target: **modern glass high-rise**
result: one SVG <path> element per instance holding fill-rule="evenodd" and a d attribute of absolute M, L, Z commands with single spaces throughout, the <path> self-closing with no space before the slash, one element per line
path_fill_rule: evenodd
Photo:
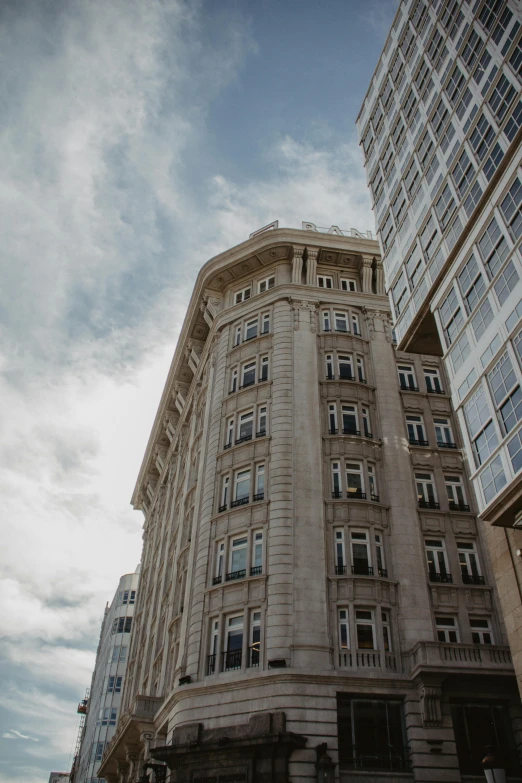
<path fill-rule="evenodd" d="M 386 284 L 395 318 L 395 333 L 400 350 L 443 357 L 452 399 L 461 428 L 481 517 L 488 523 L 487 531 L 519 679 L 522 671 L 521 603 L 520 590 L 522 533 L 515 531 L 522 506 L 522 271 L 520 242 L 522 238 L 522 92 L 522 6 L 519 2 L 500 0 L 447 1 L 404 0 L 400 5 L 357 121 L 382 252 Z"/>

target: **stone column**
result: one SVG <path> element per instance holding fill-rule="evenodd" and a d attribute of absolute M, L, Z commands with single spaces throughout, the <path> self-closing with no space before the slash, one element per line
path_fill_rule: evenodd
<path fill-rule="evenodd" d="M 404 413 L 398 383 L 398 377 L 394 351 L 391 342 L 391 327 L 389 311 L 366 310 L 367 327 L 371 342 L 372 359 L 376 381 L 376 406 L 381 429 L 384 481 L 388 493 L 390 529 L 390 543 L 393 569 L 391 577 L 398 582 L 400 611 L 400 623 L 399 630 L 402 651 L 411 649 L 418 641 L 433 641 L 433 632 L 429 594 L 424 564 L 425 556 L 418 514 L 418 510 L 404 420 Z"/>
<path fill-rule="evenodd" d="M 307 247 L 307 265 L 306 280 L 306 284 L 310 286 L 316 286 L 317 264 L 318 249 L 311 248 Z"/>
<path fill-rule="evenodd" d="M 385 295 L 384 277 L 384 273 L 382 261 L 383 260 L 377 259 L 376 264 L 376 295 Z"/>
<path fill-rule="evenodd" d="M 372 293 L 372 272 L 373 256 L 366 256 L 362 255 L 362 287 L 364 292 Z"/>
<path fill-rule="evenodd" d="M 292 270 L 292 283 L 301 284 L 302 280 L 303 256 L 304 251 L 304 247 L 294 247 L 293 251 Z"/>
<path fill-rule="evenodd" d="M 322 447 L 316 328 L 316 303 L 305 301 L 293 301 L 294 326 L 293 337 L 293 408 L 294 412 L 293 433 L 294 521 L 294 575 L 293 648 L 292 665 L 296 667 L 325 670 L 331 668 L 331 652 L 329 643 L 324 515 L 324 494 L 321 467 L 323 463 Z"/>

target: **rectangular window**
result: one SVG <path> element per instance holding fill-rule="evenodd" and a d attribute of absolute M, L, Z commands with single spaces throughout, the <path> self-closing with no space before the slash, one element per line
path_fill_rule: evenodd
<path fill-rule="evenodd" d="M 220 541 L 217 545 L 216 566 L 215 571 L 215 575 L 213 580 L 213 584 L 220 584 L 223 579 L 224 567 L 224 563 L 225 543 Z"/>
<path fill-rule="evenodd" d="M 489 404 L 484 390 L 481 386 L 472 396 L 468 402 L 464 405 L 464 414 L 468 429 L 473 445 L 477 466 L 481 464 L 490 454 L 497 445 L 498 441 L 497 435 L 493 423 Z"/>
<path fill-rule="evenodd" d="M 508 450 L 512 464 L 514 473 L 517 473 L 522 466 L 522 432 L 519 431 L 508 443 Z"/>
<path fill-rule="evenodd" d="M 465 149 L 460 156 L 455 167 L 451 173 L 452 180 L 461 198 L 462 199 L 468 189 L 475 174 L 475 169 L 469 158 L 469 157 Z"/>
<path fill-rule="evenodd" d="M 484 580 L 480 571 L 478 558 L 474 542 L 466 541 L 457 541 L 457 547 L 461 572 L 462 580 L 464 584 L 484 584 Z"/>
<path fill-rule="evenodd" d="M 268 313 L 264 313 L 262 317 L 262 325 L 261 334 L 264 335 L 269 333 L 270 329 L 270 316 Z"/>
<path fill-rule="evenodd" d="M 369 770 L 392 770 L 398 772 L 408 771 L 410 767 L 405 729 L 403 704 L 400 700 L 385 699 L 353 698 L 344 694 L 338 694 L 337 700 L 338 718 L 339 762 L 341 769 Z"/>
<path fill-rule="evenodd" d="M 484 43 L 482 39 L 476 31 L 472 29 L 461 55 L 462 59 L 466 65 L 469 72 L 471 72 L 480 55 Z"/>
<path fill-rule="evenodd" d="M 474 644 L 490 645 L 494 643 L 489 620 L 486 618 L 470 618 L 470 625 L 472 633 L 472 640 Z"/>
<path fill-rule="evenodd" d="M 371 565 L 369 542 L 367 533 L 363 531 L 350 531 L 350 539 L 352 562 L 352 574 L 357 575 L 373 575 L 373 569 Z"/>
<path fill-rule="evenodd" d="M 331 276 L 317 275 L 317 286 L 322 288 L 331 289 L 333 288 L 333 279 Z"/>
<path fill-rule="evenodd" d="M 340 332 L 349 332 L 348 319 L 348 314 L 339 312 L 334 312 L 334 319 L 335 331 Z"/>
<path fill-rule="evenodd" d="M 357 373 L 358 381 L 362 383 L 366 383 L 366 379 L 364 365 L 364 361 L 361 357 L 357 357 Z"/>
<path fill-rule="evenodd" d="M 355 314 L 351 313 L 351 321 L 352 331 L 354 335 L 356 335 L 360 336 L 361 334 L 359 321 L 359 317 Z"/>
<path fill-rule="evenodd" d="M 221 498 L 221 504 L 219 508 L 219 512 L 226 510 L 227 508 L 229 497 L 229 488 L 230 480 L 228 476 L 223 478 Z"/>
<path fill-rule="evenodd" d="M 515 244 L 522 234 L 522 184 L 518 178 L 515 180 L 508 193 L 501 203 L 500 208 L 512 239 Z"/>
<path fill-rule="evenodd" d="M 255 611 L 251 613 L 250 630 L 250 639 L 249 660 L 248 665 L 251 667 L 257 667 L 260 665 L 261 645 L 261 611 Z"/>
<path fill-rule="evenodd" d="M 252 553 L 251 576 L 262 574 L 263 562 L 263 531 L 255 531 L 253 535 Z"/>
<path fill-rule="evenodd" d="M 478 247 L 490 279 L 496 276 L 504 262 L 509 252 L 507 244 L 500 228 L 495 218 L 493 218 L 485 232 L 479 240 Z"/>
<path fill-rule="evenodd" d="M 340 470 L 340 462 L 332 462 L 332 495 L 334 498 L 338 498 L 342 497 L 341 475 Z"/>
<path fill-rule="evenodd" d="M 366 437 L 371 438 L 372 436 L 369 409 L 362 406 L 362 410 L 363 432 Z"/>
<path fill-rule="evenodd" d="M 266 406 L 261 406 L 258 411 L 258 429 L 255 437 L 262 437 L 266 435 L 267 431 L 267 410 Z"/>
<path fill-rule="evenodd" d="M 256 380 L 256 362 L 252 361 L 247 363 L 242 366 L 241 383 L 241 389 L 255 384 Z"/>
<path fill-rule="evenodd" d="M 122 688 L 122 684 L 123 676 L 109 676 L 108 681 L 107 693 L 121 693 Z"/>
<path fill-rule="evenodd" d="M 330 434 L 334 435 L 338 433 L 337 420 L 337 405 L 331 402 L 328 406 L 329 435 Z"/>
<path fill-rule="evenodd" d="M 356 405 L 341 405 L 342 421 L 342 433 L 348 435 L 350 434 L 359 435 L 357 409 Z"/>
<path fill-rule="evenodd" d="M 244 330 L 244 340 L 247 341 L 257 337 L 258 335 L 258 319 L 256 318 L 245 322 Z"/>
<path fill-rule="evenodd" d="M 406 421 L 409 443 L 413 445 L 422 446 L 427 446 L 428 443 L 422 417 L 417 415 L 406 415 Z"/>
<path fill-rule="evenodd" d="M 438 447 L 452 448 L 456 447 L 449 419 L 445 418 L 434 418 L 434 422 L 437 444 Z"/>
<path fill-rule="evenodd" d="M 256 501 L 263 500 L 265 496 L 265 464 L 261 464 L 256 466 L 256 483 L 254 499 Z"/>
<path fill-rule="evenodd" d="M 323 311 L 322 315 L 323 323 L 323 331 L 325 332 L 329 332 L 331 331 L 331 327 L 330 312 L 328 311 Z"/>
<path fill-rule="evenodd" d="M 518 130 L 522 124 L 522 101 L 519 101 L 517 105 L 513 110 L 509 119 L 504 129 L 504 133 L 510 143 L 515 137 Z"/>
<path fill-rule="evenodd" d="M 456 618 L 444 616 L 435 616 L 437 638 L 439 642 L 448 643 L 458 643 L 459 641 L 458 628 Z"/>
<path fill-rule="evenodd" d="M 435 210 L 441 226 L 443 230 L 448 226 L 456 206 L 454 199 L 448 184 L 446 185 L 441 195 L 435 204 Z"/>
<path fill-rule="evenodd" d="M 250 299 L 251 295 L 251 290 L 250 286 L 240 291 L 236 292 L 235 297 L 235 304 L 238 304 L 247 300 Z"/>
<path fill-rule="evenodd" d="M 210 645 L 210 653 L 208 659 L 207 670 L 207 674 L 211 674 L 215 673 L 216 669 L 218 650 L 219 628 L 219 620 L 213 620 L 211 624 Z"/>
<path fill-rule="evenodd" d="M 438 505 L 432 473 L 420 473 L 415 472 L 415 477 L 419 506 L 422 508 L 437 508 L 440 506 Z"/>
<path fill-rule="evenodd" d="M 251 473 L 250 469 L 245 469 L 247 470 L 238 471 L 235 475 L 234 499 L 231 505 L 241 505 L 249 502 L 250 496 Z"/>
<path fill-rule="evenodd" d="M 357 648 L 360 650 L 372 650 L 376 649 L 375 638 L 375 628 L 374 611 L 371 609 L 355 609 L 355 619 L 357 642 Z"/>
<path fill-rule="evenodd" d="M 500 126 L 501 125 L 511 104 L 516 96 L 517 92 L 505 75 L 501 75 L 488 102 L 490 107 Z"/>
<path fill-rule="evenodd" d="M 268 356 L 264 356 L 266 357 L 261 357 L 260 368 L 260 382 L 264 382 L 268 380 L 268 365 L 269 361 Z"/>
<path fill-rule="evenodd" d="M 489 299 L 487 297 L 484 302 L 480 306 L 476 314 L 471 320 L 471 324 L 474 331 L 477 342 L 479 341 L 493 319 L 493 313 Z"/>
<path fill-rule="evenodd" d="M 486 503 L 493 499 L 501 490 L 506 484 L 506 479 L 500 455 L 498 455 L 480 475 L 480 478 Z"/>
<path fill-rule="evenodd" d="M 349 498 L 365 497 L 364 492 L 364 485 L 362 467 L 361 463 L 353 463 L 347 462 L 345 466 L 347 489 Z"/>
<path fill-rule="evenodd" d="M 229 617 L 227 621 L 223 667 L 225 671 L 241 668 L 242 658 L 243 639 L 244 627 L 244 621 L 243 614 L 239 616 Z"/>
<path fill-rule="evenodd" d="M 335 570 L 336 575 L 344 575 L 346 572 L 346 559 L 345 552 L 344 529 L 336 529 L 334 532 L 334 548 Z"/>
<path fill-rule="evenodd" d="M 472 255 L 458 276 L 459 285 L 466 307 L 468 313 L 472 313 L 486 289 L 486 285 L 477 262 L 474 255 Z"/>
<path fill-rule="evenodd" d="M 258 282 L 258 293 L 260 294 L 265 292 L 275 287 L 275 275 L 265 279 Z"/>
<path fill-rule="evenodd" d="M 353 366 L 353 361 L 351 355 L 338 355 L 338 370 L 340 379 L 352 380 L 354 379 Z"/>
<path fill-rule="evenodd" d="M 472 214 L 481 197 L 483 192 L 481 187 L 479 183 L 475 182 L 465 200 L 464 204 L 464 208 L 466 212 L 468 219 Z"/>
<path fill-rule="evenodd" d="M 251 440 L 253 436 L 253 425 L 254 415 L 253 411 L 238 415 L 238 424 L 236 444 Z"/>
<path fill-rule="evenodd" d="M 421 234 L 421 243 L 425 256 L 428 261 L 434 257 L 439 237 L 438 228 L 432 215 L 428 221 Z"/>
<path fill-rule="evenodd" d="M 443 389 L 438 369 L 424 367 L 423 369 L 427 392 L 430 393 L 434 393 L 443 394 Z"/>
<path fill-rule="evenodd" d="M 330 380 L 334 379 L 334 362 L 332 354 L 326 354 L 325 358 L 326 366 L 326 377 Z"/>
<path fill-rule="evenodd" d="M 400 388 L 404 390 L 418 391 L 414 371 L 412 366 L 408 365 L 398 365 L 398 372 L 399 378 Z"/>
<path fill-rule="evenodd" d="M 508 705 L 504 703 L 488 703 L 477 701 L 477 703 L 455 704 L 451 706 L 452 724 L 454 728 L 458 763 L 461 775 L 485 776 L 481 763 L 484 743 L 494 743 L 495 748 L 503 762 L 503 766 L 506 770 L 508 778 L 519 776 L 520 767 L 515 748 L 511 719 Z"/>
<path fill-rule="evenodd" d="M 348 650 L 350 649 L 349 620 L 348 609 L 338 609 L 339 646 L 340 652 Z"/>
<path fill-rule="evenodd" d="M 495 136 L 495 132 L 486 118 L 484 114 L 482 114 L 479 119 L 475 128 L 470 137 L 470 143 L 478 159 L 481 161 L 485 158 L 487 152 L 493 142 Z"/>
<path fill-rule="evenodd" d="M 446 558 L 446 551 L 443 539 L 431 538 L 427 538 L 424 543 L 426 550 L 426 559 L 428 563 L 428 573 L 430 578 L 430 582 L 452 582 L 451 575 L 448 568 L 448 562 Z"/>
<path fill-rule="evenodd" d="M 494 285 L 494 289 L 500 305 L 502 306 L 519 281 L 519 276 L 512 261 L 510 260 Z"/>
<path fill-rule="evenodd" d="M 357 285 L 356 279 L 350 278 L 348 279 L 341 279 L 341 290 L 346 291 L 354 292 L 358 290 Z"/>
<path fill-rule="evenodd" d="M 248 544 L 248 537 L 245 535 L 237 538 L 232 538 L 230 544 L 230 552 L 229 573 L 227 573 L 227 581 L 235 579 L 244 578 L 246 574 L 247 548 Z"/>
<path fill-rule="evenodd" d="M 397 315 L 400 315 L 403 310 L 408 298 L 409 293 L 405 275 L 401 274 L 398 280 L 392 290 L 392 295 L 395 308 Z"/>
<path fill-rule="evenodd" d="M 461 477 L 457 475 L 445 475 L 444 477 L 448 501 L 450 510 L 457 511 L 469 511 L 469 506 L 467 505 L 463 487 Z"/>
<path fill-rule="evenodd" d="M 242 330 L 240 325 L 236 327 L 235 336 L 234 346 L 236 346 L 240 345 L 241 341 L 241 336 Z"/>
<path fill-rule="evenodd" d="M 375 534 L 376 552 L 377 563 L 378 571 L 379 576 L 387 577 L 387 572 L 385 564 L 384 549 L 382 539 L 380 534 Z"/>
<path fill-rule="evenodd" d="M 233 445 L 234 429 L 234 418 L 229 418 L 227 425 L 225 443 L 225 449 L 229 448 Z"/>
<path fill-rule="evenodd" d="M 506 352 L 487 376 L 495 403 L 495 407 L 500 413 L 505 433 L 509 433 L 515 426 L 522 416 L 522 394 L 519 383 L 510 359 Z"/>
<path fill-rule="evenodd" d="M 381 611 L 381 617 L 383 637 L 383 643 L 385 652 L 392 652 L 391 636 L 390 615 L 389 611 Z"/>
<path fill-rule="evenodd" d="M 95 746 L 93 747 L 95 748 L 94 753 L 94 761 L 101 761 L 106 743 L 104 742 L 96 742 Z"/>
<path fill-rule="evenodd" d="M 238 371 L 237 369 L 233 369 L 231 373 L 230 393 L 233 393 L 237 391 L 238 385 Z"/>

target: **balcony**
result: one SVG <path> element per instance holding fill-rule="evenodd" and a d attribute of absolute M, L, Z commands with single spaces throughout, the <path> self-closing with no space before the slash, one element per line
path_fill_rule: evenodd
<path fill-rule="evenodd" d="M 239 650 L 226 651 L 222 653 L 223 661 L 223 671 L 236 670 L 241 668 L 242 660 L 242 649 L 237 649 Z"/>
<path fill-rule="evenodd" d="M 227 573 L 225 579 L 226 582 L 242 579 L 246 577 L 246 569 L 242 569 L 240 570 L 235 570 L 237 571 Z"/>
<path fill-rule="evenodd" d="M 231 448 L 233 444 L 231 440 L 224 445 L 224 450 L 230 449 Z"/>
<path fill-rule="evenodd" d="M 465 512 L 470 512 L 470 506 L 466 504 L 457 503 L 450 501 L 449 503 L 449 507 L 450 511 Z"/>
<path fill-rule="evenodd" d="M 266 429 L 259 430 L 261 431 L 256 432 L 256 438 L 265 437 L 267 433 L 266 434 Z"/>
<path fill-rule="evenodd" d="M 250 576 L 257 576 L 262 574 L 262 566 L 254 566 L 256 567 L 251 567 L 250 572 Z"/>
<path fill-rule="evenodd" d="M 241 498 L 232 501 L 230 505 L 231 505 L 231 508 L 234 508 L 248 504 L 250 500 L 249 496 Z"/>
<path fill-rule="evenodd" d="M 374 569 L 368 565 L 353 565 L 351 568 L 352 575 L 356 575 L 373 576 L 374 574 Z"/>
<path fill-rule="evenodd" d="M 236 445 L 252 440 L 252 433 L 246 435 L 244 435 L 239 438 L 236 439 L 235 444 Z"/>
<path fill-rule="evenodd" d="M 416 386 L 412 384 L 408 385 L 400 383 L 400 390 L 402 391 L 419 392 L 419 387 Z"/>
<path fill-rule="evenodd" d="M 457 449 L 457 447 L 456 443 L 445 441 L 437 441 L 437 446 L 440 448 Z"/>
<path fill-rule="evenodd" d="M 509 647 L 505 647 L 493 645 L 475 645 L 455 644 L 436 642 L 420 642 L 404 657 L 405 671 L 409 673 L 426 668 L 431 671 L 435 667 L 441 667 L 446 673 L 450 669 L 458 670 L 483 669 L 511 673 L 513 669 Z"/>
<path fill-rule="evenodd" d="M 452 584 L 453 582 L 452 575 L 449 573 L 441 573 L 434 571 L 429 571 L 429 581 L 435 583 L 448 583 Z"/>
<path fill-rule="evenodd" d="M 410 437 L 409 440 L 409 444 L 415 446 L 420 446 L 425 447 L 429 446 L 429 441 L 426 440 L 416 439 Z"/>
<path fill-rule="evenodd" d="M 218 507 L 218 513 L 221 513 L 227 510 L 227 504 L 225 504 L 223 505 Z"/>
<path fill-rule="evenodd" d="M 370 496 L 370 500 L 373 502 L 380 502 L 380 497 L 379 495 L 371 494 Z"/>
<path fill-rule="evenodd" d="M 253 386 L 256 382 L 254 378 L 253 380 L 248 380 L 246 381 L 241 385 L 239 387 L 240 390 Z"/>
<path fill-rule="evenodd" d="M 349 428 L 343 428 L 342 433 L 344 435 L 346 435 L 361 436 L 361 432 L 355 428 L 351 428 L 347 427 Z"/>
<path fill-rule="evenodd" d="M 381 753 L 370 741 L 366 746 L 344 746 L 340 763 L 341 779 L 344 780 L 343 770 L 360 770 L 367 774 L 371 771 L 390 771 L 394 773 L 406 773 L 411 771 L 411 765 L 408 747 L 400 748 L 390 746 L 387 751 L 384 747 Z M 384 772 L 384 778 L 378 773 L 379 779 L 389 779 Z M 412 776 L 408 775 L 405 779 L 410 780 Z M 399 774 L 398 778 L 402 780 L 403 776 Z M 372 775 L 368 780 L 374 779 Z"/>
<path fill-rule="evenodd" d="M 335 565 L 335 574 L 339 576 L 346 575 L 347 571 L 347 566 L 343 564 L 339 564 Z"/>
<path fill-rule="evenodd" d="M 216 658 L 217 658 L 216 654 L 212 654 L 214 655 L 208 655 L 207 658 L 206 674 L 211 675 L 215 673 L 216 669 Z"/>
<path fill-rule="evenodd" d="M 359 490 L 349 490 L 346 494 L 347 499 L 362 499 L 366 500 L 367 496 L 366 493 Z M 343 492 L 340 490 L 332 490 L 332 498 L 337 499 L 343 498 Z"/>
<path fill-rule="evenodd" d="M 428 388 L 427 386 L 427 393 L 430 394 L 435 394 L 444 395 L 445 393 L 446 392 L 442 389 Z"/>
<path fill-rule="evenodd" d="M 384 653 L 375 650 L 367 651 L 358 650 L 356 651 L 348 651 L 339 653 L 339 667 L 346 668 L 383 669 L 390 672 L 400 672 L 402 669 L 400 661 L 394 654 L 386 652 Z"/>
<path fill-rule="evenodd" d="M 259 667 L 260 663 L 260 652 L 259 645 L 254 645 L 248 648 L 248 667 Z"/>
<path fill-rule="evenodd" d="M 262 492 L 254 494 L 253 498 L 253 502 L 261 501 L 264 500 L 265 495 L 264 492 Z"/>
<path fill-rule="evenodd" d="M 217 585 L 222 583 L 222 576 L 220 575 L 215 577 L 214 576 L 212 583 L 213 585 Z"/>
<path fill-rule="evenodd" d="M 478 575 L 470 574 L 466 572 L 461 573 L 463 584 L 481 585 L 485 585 L 485 577 Z"/>
<path fill-rule="evenodd" d="M 437 510 L 440 509 L 440 504 L 433 500 L 418 499 L 420 500 L 418 502 L 419 508 L 426 509 L 433 509 Z"/>
<path fill-rule="evenodd" d="M 378 571 L 378 575 L 383 578 L 388 578 L 388 574 L 387 569 L 379 569 Z"/>

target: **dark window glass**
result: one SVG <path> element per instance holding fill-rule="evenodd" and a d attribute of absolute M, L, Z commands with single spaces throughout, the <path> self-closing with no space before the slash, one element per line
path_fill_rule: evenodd
<path fill-rule="evenodd" d="M 451 709 L 459 764 L 461 774 L 476 775 L 483 775 L 481 760 L 484 756 L 484 748 L 488 745 L 492 745 L 497 748 L 506 768 L 507 774 L 518 776 L 521 772 L 514 749 L 513 735 L 507 706 L 500 704 L 478 704 L 471 704 L 453 705 Z"/>
<path fill-rule="evenodd" d="M 354 699 L 338 694 L 338 723 L 339 759 L 341 767 L 356 769 L 370 769 L 409 770 L 403 714 L 403 704 L 399 701 L 383 699 Z"/>

